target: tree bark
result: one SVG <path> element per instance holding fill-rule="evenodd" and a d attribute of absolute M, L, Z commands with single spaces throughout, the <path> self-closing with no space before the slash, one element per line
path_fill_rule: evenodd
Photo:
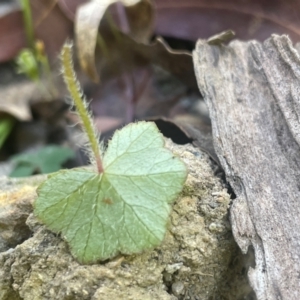
<path fill-rule="evenodd" d="M 248 277 L 258 299 L 300 299 L 300 146 L 300 61 L 298 53 L 287 36 L 281 37 L 274 35 L 262 44 L 256 41 L 245 42 L 234 41 L 227 46 L 211 46 L 205 41 L 199 40 L 193 54 L 195 70 L 199 88 L 209 108 L 212 123 L 214 144 L 217 155 L 236 196 L 230 211 L 230 216 L 235 239 L 245 254 L 251 245 L 255 252 L 255 267 L 248 270 Z"/>

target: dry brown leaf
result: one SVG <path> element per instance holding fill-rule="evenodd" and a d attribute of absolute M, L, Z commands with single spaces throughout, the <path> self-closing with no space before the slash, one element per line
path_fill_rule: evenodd
<path fill-rule="evenodd" d="M 75 24 L 76 40 L 76 44 L 79 61 L 82 68 L 91 78 L 94 82 L 99 82 L 100 79 L 95 64 L 95 51 L 97 43 L 98 31 L 99 26 L 104 15 L 107 10 L 112 4 L 118 2 L 115 0 L 94 0 L 81 6 L 77 11 Z M 142 17 L 138 22 L 130 21 L 126 18 L 127 13 L 123 14 L 124 20 L 119 20 L 124 30 L 131 33 L 131 37 L 141 41 L 145 41 L 145 36 L 147 39 L 150 33 L 149 27 L 152 25 L 153 12 L 151 4 L 148 0 L 122 0 L 121 2 L 126 6 L 128 6 L 128 16 L 134 16 L 142 10 L 148 14 L 143 13 Z M 135 20 L 140 19 L 135 17 Z M 117 7 L 120 8 L 119 3 Z"/>
<path fill-rule="evenodd" d="M 25 81 L 15 82 L 14 80 L 11 84 L 0 85 L 0 114 L 4 113 L 12 116 L 20 121 L 28 121 L 32 120 L 32 110 L 35 110 L 37 106 L 49 105 L 48 112 L 39 113 L 43 119 L 47 119 L 45 115 L 50 116 L 56 113 L 57 115 L 56 102 L 62 103 L 63 102 L 56 100 L 51 92 L 52 85 L 47 80 L 43 80 L 38 83 L 31 81 Z M 57 88 L 57 92 L 59 96 L 66 94 L 65 88 L 60 80 L 60 76 L 54 79 L 54 83 Z"/>
<path fill-rule="evenodd" d="M 18 120 L 23 121 L 28 121 L 32 118 L 30 109 L 29 102 L 32 96 L 37 90 L 36 84 L 31 82 L 23 82 L 19 83 L 12 84 L 5 87 L 1 87 L 0 92 L 0 113 L 6 113 L 11 115 Z"/>
<path fill-rule="evenodd" d="M 170 48 L 163 38 L 160 37 L 155 40 L 155 42 L 148 45 L 138 44 L 135 46 L 137 51 L 141 56 L 150 61 L 154 64 L 158 65 L 178 78 L 189 87 L 197 87 L 197 83 L 195 78 L 191 53 L 187 51 L 181 50 L 174 50 Z"/>
<path fill-rule="evenodd" d="M 89 1 L 87 0 L 57 0 L 57 2 L 60 8 L 64 13 L 70 20 L 74 21 L 77 8 L 81 5 Z"/>
<path fill-rule="evenodd" d="M 103 59 L 104 54 L 99 48 L 96 53 L 96 65 L 101 77 L 106 78 L 111 78 L 123 72 L 130 72 L 138 67 L 143 67 L 151 63 L 159 66 L 170 73 L 175 76 L 188 86 L 193 88 L 197 87 L 193 66 L 191 53 L 187 51 L 175 50 L 171 49 L 161 37 L 157 38 L 154 42 L 147 44 L 137 42 L 122 32 L 118 32 L 117 38 L 113 33 L 106 30 L 103 34 L 107 43 L 107 47 L 111 55 L 110 59 Z"/>
<path fill-rule="evenodd" d="M 93 1 L 83 5 L 78 10 L 77 18 L 75 23 L 78 56 L 82 68 L 95 82 L 99 81 L 99 78 L 108 79 L 125 72 L 129 72 L 138 67 L 143 67 L 151 63 L 157 65 L 170 72 L 190 87 L 197 88 L 194 72 L 191 53 L 187 51 L 180 51 L 171 49 L 162 38 L 157 38 L 154 42 L 150 43 L 150 37 L 152 32 L 153 14 L 153 8 L 148 0 L 133 1 L 137 3 L 133 6 L 122 7 L 126 10 L 125 14 L 120 13 L 116 15 L 116 9 L 120 9 L 119 5 L 110 6 L 110 11 L 119 28 L 107 26 L 107 18 L 103 18 L 104 14 L 104 9 L 102 9 L 100 17 L 99 7 L 99 1 Z M 99 32 L 105 47 L 98 47 L 95 54 L 98 34 Z M 124 24 L 124 16 L 127 17 L 128 25 Z M 107 0 L 106 3 L 116 2 L 114 0 Z M 130 1 L 125 1 L 125 4 L 134 3 Z M 97 29 L 100 22 L 100 30 Z M 119 15 L 119 20 L 115 17 Z"/>
<path fill-rule="evenodd" d="M 19 7 L 15 7 L 5 14 L 0 17 L 0 62 L 4 62 L 13 59 L 17 54 L 21 48 L 25 47 L 26 44 L 24 28 L 22 20 L 22 13 Z"/>
<path fill-rule="evenodd" d="M 45 45 L 45 49 L 51 60 L 57 60 L 57 55 L 63 43 L 67 37 L 71 36 L 73 27 L 72 23 L 61 10 L 57 3 L 58 0 L 30 0 L 32 16 L 32 20 L 34 28 L 34 34 L 35 38 L 43 41 Z M 27 45 L 22 9 L 18 5 L 14 4 L 9 6 L 9 10 L 5 13 L 0 15 L 0 62 L 2 62 L 14 59 L 21 49 Z"/>
<path fill-rule="evenodd" d="M 156 8 L 156 13 L 155 32 L 160 35 L 187 40 L 195 41 L 200 38 L 205 39 L 219 32 L 230 29 L 236 32 L 236 38 L 245 40 L 254 39 L 262 41 L 269 37 L 272 33 L 283 34 L 288 34 L 292 40 L 299 41 L 300 33 L 300 24 L 299 19 L 300 1 L 294 0 L 213 0 L 153 0 Z"/>

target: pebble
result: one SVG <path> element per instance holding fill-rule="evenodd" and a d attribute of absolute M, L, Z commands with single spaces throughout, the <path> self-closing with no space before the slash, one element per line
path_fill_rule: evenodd
<path fill-rule="evenodd" d="M 184 292 L 184 284 L 182 282 L 178 281 L 176 283 L 175 281 L 172 285 L 172 292 L 175 296 L 179 296 L 183 294 Z"/>

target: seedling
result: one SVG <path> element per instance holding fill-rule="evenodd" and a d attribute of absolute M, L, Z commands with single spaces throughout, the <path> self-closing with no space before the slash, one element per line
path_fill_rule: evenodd
<path fill-rule="evenodd" d="M 21 50 L 16 58 L 17 72 L 25 75 L 31 80 L 37 83 L 37 85 L 46 96 L 49 93 L 55 98 L 57 93 L 52 81 L 52 77 L 51 70 L 49 62 L 48 57 L 45 51 L 45 46 L 42 40 L 35 40 L 31 8 L 30 4 L 30 0 L 21 0 L 21 5 L 23 13 L 23 18 L 28 47 Z M 47 78 L 49 82 L 50 90 L 48 91 L 43 85 L 41 81 L 43 77 Z"/>
<path fill-rule="evenodd" d="M 72 49 L 70 44 L 65 44 L 62 51 L 63 76 L 76 107 L 89 140 L 91 161 L 93 168 L 81 168 L 70 170 L 63 170 L 53 174 L 38 188 L 38 197 L 34 204 L 35 215 L 51 230 L 57 233 L 61 233 L 63 238 L 68 242 L 73 256 L 83 263 L 94 263 L 100 260 L 108 259 L 120 253 L 125 254 L 132 254 L 141 252 L 159 245 L 162 241 L 165 235 L 169 214 L 171 209 L 170 205 L 181 191 L 187 175 L 187 170 L 185 164 L 169 150 L 164 147 L 164 139 L 153 122 L 141 122 L 130 124 L 115 133 L 104 154 L 103 147 L 99 145 L 97 135 L 92 124 L 92 120 L 87 111 L 87 106 L 75 77 L 72 61 Z"/>

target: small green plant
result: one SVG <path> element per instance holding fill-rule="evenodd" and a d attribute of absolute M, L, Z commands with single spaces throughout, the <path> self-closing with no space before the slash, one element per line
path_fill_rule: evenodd
<path fill-rule="evenodd" d="M 0 150 L 3 145 L 5 141 L 9 135 L 13 127 L 15 122 L 13 118 L 9 116 L 5 116 L 7 117 L 1 117 L 0 122 Z"/>
<path fill-rule="evenodd" d="M 32 20 L 31 8 L 29 0 L 21 0 L 21 5 L 23 13 L 23 19 L 27 41 L 27 48 L 22 49 L 19 53 L 15 60 L 17 67 L 17 72 L 24 74 L 31 80 L 37 83 L 39 88 L 46 94 L 51 94 L 55 97 L 57 92 L 53 84 L 52 79 L 51 70 L 49 62 L 48 57 L 45 51 L 45 47 L 43 41 L 35 39 L 34 32 L 34 28 Z M 41 80 L 44 76 L 48 80 L 50 88 L 49 92 L 42 84 Z"/>
<path fill-rule="evenodd" d="M 66 44 L 62 50 L 63 75 L 80 117 L 90 143 L 90 154 L 93 168 L 81 168 L 70 170 L 63 170 L 51 175 L 38 189 L 38 197 L 34 204 L 35 215 L 51 230 L 57 233 L 61 233 L 63 238 L 69 243 L 72 253 L 81 263 L 91 263 L 111 258 L 119 253 L 126 254 L 140 253 L 146 249 L 150 249 L 160 244 L 164 237 L 171 208 L 170 205 L 181 191 L 187 175 L 187 170 L 185 164 L 169 150 L 164 147 L 164 139 L 153 122 L 141 122 L 130 124 L 115 133 L 105 152 L 98 142 L 98 137 L 93 127 L 91 118 L 87 111 L 87 104 L 84 100 L 73 69 L 71 45 Z"/>

